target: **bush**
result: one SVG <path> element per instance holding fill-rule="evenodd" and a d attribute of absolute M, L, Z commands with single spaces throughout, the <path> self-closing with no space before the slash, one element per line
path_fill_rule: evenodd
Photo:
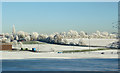
<path fill-rule="evenodd" d="M 23 48 L 20 49 L 23 50 Z"/>
<path fill-rule="evenodd" d="M 28 48 L 24 49 L 27 50 L 28 50 Z"/>

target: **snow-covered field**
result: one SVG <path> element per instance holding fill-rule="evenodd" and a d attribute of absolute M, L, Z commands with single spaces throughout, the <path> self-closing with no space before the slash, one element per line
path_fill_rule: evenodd
<path fill-rule="evenodd" d="M 24 44 L 23 47 L 25 48 L 29 48 L 31 51 L 32 48 L 36 48 L 38 52 L 39 51 L 52 51 L 52 50 L 56 51 L 69 50 L 80 50 L 89 49 L 89 47 L 85 47 L 75 46 L 66 46 L 62 45 L 48 44 Z M 96 49 L 101 47 L 90 47 L 90 49 Z"/>
<path fill-rule="evenodd" d="M 23 44 L 23 46 L 21 47 L 25 48 L 29 48 L 27 49 L 32 50 L 32 48 L 36 48 L 37 51 L 54 51 L 52 50 L 56 51 L 69 50 L 82 50 L 89 49 L 89 47 L 73 46 L 69 46 L 65 45 L 67 46 L 63 45 L 49 44 Z M 107 45 L 116 41 L 118 40 L 116 39 L 90 39 L 90 45 L 95 46 L 107 46 Z M 69 43 L 70 42 L 77 42 L 80 40 L 78 39 L 73 39 L 75 40 L 71 39 L 67 39 Z M 86 45 L 89 45 L 89 39 L 82 39 Z M 100 48 L 102 47 L 90 47 L 90 49 L 95 49 Z M 19 45 L 18 47 L 15 48 L 20 49 Z"/>
<path fill-rule="evenodd" d="M 35 52 L 23 51 L 0 51 L 1 54 L 2 52 L 2 57 L 0 57 L 0 59 L 29 59 L 33 58 L 31 59 L 35 58 L 33 59 L 40 58 L 52 58 L 67 59 L 72 59 L 87 58 L 118 58 L 118 54 L 116 53 L 119 51 L 115 50 L 106 50 L 102 51 L 96 51 L 86 52 L 72 53 L 60 53 L 54 52 L 40 53 Z M 100 54 L 103 52 L 104 52 L 104 54 Z"/>
<path fill-rule="evenodd" d="M 118 50 L 117 49 L 113 50 L 104 50 L 96 51 L 84 52 L 68 53 L 57 53 L 58 51 L 67 50 L 82 50 L 89 49 L 89 47 L 73 46 L 58 45 L 54 44 L 23 44 L 23 46 L 21 47 L 25 48 L 29 48 L 27 49 L 32 50 L 32 48 L 36 48 L 37 51 L 43 51 L 41 52 L 36 53 L 38 52 L 21 51 L 1 51 L 0 52 L 2 52 L 2 58 L 0 59 L 23 59 L 38 58 L 61 58 L 65 59 L 78 58 L 118 58 L 118 52 L 117 54 Z M 98 46 L 105 46 L 115 41 L 118 41 L 115 39 L 90 39 L 90 40 L 91 45 Z M 83 39 L 83 41 L 87 44 L 89 44 L 89 39 Z M 94 49 L 101 48 L 103 47 L 90 47 L 90 49 Z M 74 42 L 78 42 L 79 40 L 80 39 L 75 39 Z M 66 39 L 70 42 L 74 40 L 71 39 Z M 20 47 L 16 47 L 19 49 L 20 49 Z M 100 54 L 103 52 L 104 52 L 104 54 Z M 46 51 L 46 52 L 42 52 L 44 51 Z"/>
<path fill-rule="evenodd" d="M 90 45 L 93 46 L 107 46 L 107 45 L 116 41 L 118 40 L 116 39 L 103 39 L 93 38 L 89 39 L 87 38 L 83 38 L 82 41 L 87 45 L 89 45 L 89 41 L 90 41 Z M 80 42 L 78 41 L 82 39 L 65 39 L 69 42 L 68 43 L 72 42 L 76 43 Z"/>

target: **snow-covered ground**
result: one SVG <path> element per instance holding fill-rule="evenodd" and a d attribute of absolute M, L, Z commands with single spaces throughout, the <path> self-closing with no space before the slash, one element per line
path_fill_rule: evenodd
<path fill-rule="evenodd" d="M 86 38 L 82 38 L 82 42 L 83 41 L 86 45 L 89 45 L 89 41 L 90 41 L 90 45 L 95 46 L 105 46 L 109 45 L 109 44 L 114 42 L 118 40 L 116 39 L 103 39 L 105 38 L 102 39 L 98 38 L 100 39 L 96 38 L 92 38 L 90 39 Z M 81 39 L 65 39 L 69 42 L 68 43 L 72 42 L 76 43 L 80 42 L 78 41 L 81 40 Z"/>
<path fill-rule="evenodd" d="M 25 48 L 29 48 L 27 49 L 32 50 L 32 48 L 36 48 L 37 51 L 54 51 L 52 50 L 56 51 L 69 50 L 79 50 L 92 49 L 103 48 L 101 47 L 89 47 L 91 48 L 87 47 L 75 46 L 69 46 L 65 45 L 67 46 L 63 45 L 49 44 L 45 43 L 47 44 L 23 44 L 23 46 L 21 47 Z M 116 41 L 118 40 L 116 39 L 90 39 L 90 45 L 95 46 L 107 46 L 107 45 Z M 77 42 L 80 40 L 78 39 L 73 39 L 75 40 L 71 39 L 67 39 L 69 43 L 70 42 Z M 86 45 L 89 45 L 89 39 L 83 38 L 85 39 L 82 39 Z M 20 47 L 18 46 L 15 48 L 20 49 Z"/>
<path fill-rule="evenodd" d="M 106 50 L 102 51 L 96 51 L 86 52 L 72 53 L 63 53 L 51 52 L 41 53 L 37 52 L 39 53 L 35 52 L 23 51 L 0 51 L 1 54 L 2 52 L 2 57 L 0 57 L 0 59 L 31 59 L 35 58 L 33 59 L 40 58 L 52 58 L 67 59 L 79 59 L 83 58 L 81 59 L 86 58 L 118 58 L 118 54 L 116 53 L 119 51 L 115 50 Z M 104 54 L 100 54 L 103 52 L 104 52 Z"/>
<path fill-rule="evenodd" d="M 23 46 L 21 47 L 25 48 L 29 48 L 27 49 L 32 50 L 32 48 L 36 48 L 37 51 L 43 51 L 41 52 L 37 52 L 21 51 L 0 51 L 2 53 L 2 57 L 0 59 L 23 59 L 38 58 L 61 58 L 65 59 L 78 58 L 118 58 L 118 53 L 116 52 L 120 52 L 117 49 L 113 50 L 104 50 L 96 51 L 84 52 L 68 53 L 58 53 L 58 51 L 67 50 L 80 50 L 89 49 L 89 47 L 73 46 L 58 45 L 54 44 L 23 44 Z M 90 39 L 90 43 L 95 46 L 97 45 L 98 46 L 106 46 L 106 45 L 118 40 L 114 39 Z M 83 39 L 83 41 L 87 44 L 89 44 L 89 39 Z M 94 49 L 101 48 L 103 47 L 90 47 L 90 49 Z M 69 41 L 73 41 L 72 39 L 66 39 Z M 80 40 L 76 39 L 74 41 L 76 41 L 76 42 Z M 16 47 L 19 49 L 20 49 L 20 47 Z M 101 53 L 105 52 L 104 53 L 104 54 Z M 42 52 L 45 51 L 47 52 Z M 53 51 L 54 49 L 54 53 Z"/>
<path fill-rule="evenodd" d="M 23 47 L 26 48 L 30 48 L 28 49 L 32 50 L 32 48 L 36 48 L 37 51 L 52 51 L 52 50 L 56 51 L 69 50 L 80 50 L 89 49 L 89 47 L 85 47 L 75 46 L 66 46 L 62 45 L 50 44 L 24 44 Z M 96 49 L 101 47 L 90 47 L 90 49 Z"/>

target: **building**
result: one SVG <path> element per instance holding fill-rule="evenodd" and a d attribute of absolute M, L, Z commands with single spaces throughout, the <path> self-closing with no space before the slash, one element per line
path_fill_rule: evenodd
<path fill-rule="evenodd" d="M 0 43 L 0 50 L 12 50 L 12 44 L 4 43 Z"/>
<path fill-rule="evenodd" d="M 4 37 L 2 36 L 4 35 L 0 34 L 0 39 Z"/>

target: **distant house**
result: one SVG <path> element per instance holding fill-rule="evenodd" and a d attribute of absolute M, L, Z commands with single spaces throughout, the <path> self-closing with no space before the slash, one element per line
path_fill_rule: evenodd
<path fill-rule="evenodd" d="M 3 36 L 4 35 L 0 34 L 0 38 L 3 38 Z"/>
<path fill-rule="evenodd" d="M 3 36 L 1 33 L 0 36 Z"/>
<path fill-rule="evenodd" d="M 4 43 L 0 43 L 0 50 L 12 50 L 12 44 Z"/>

